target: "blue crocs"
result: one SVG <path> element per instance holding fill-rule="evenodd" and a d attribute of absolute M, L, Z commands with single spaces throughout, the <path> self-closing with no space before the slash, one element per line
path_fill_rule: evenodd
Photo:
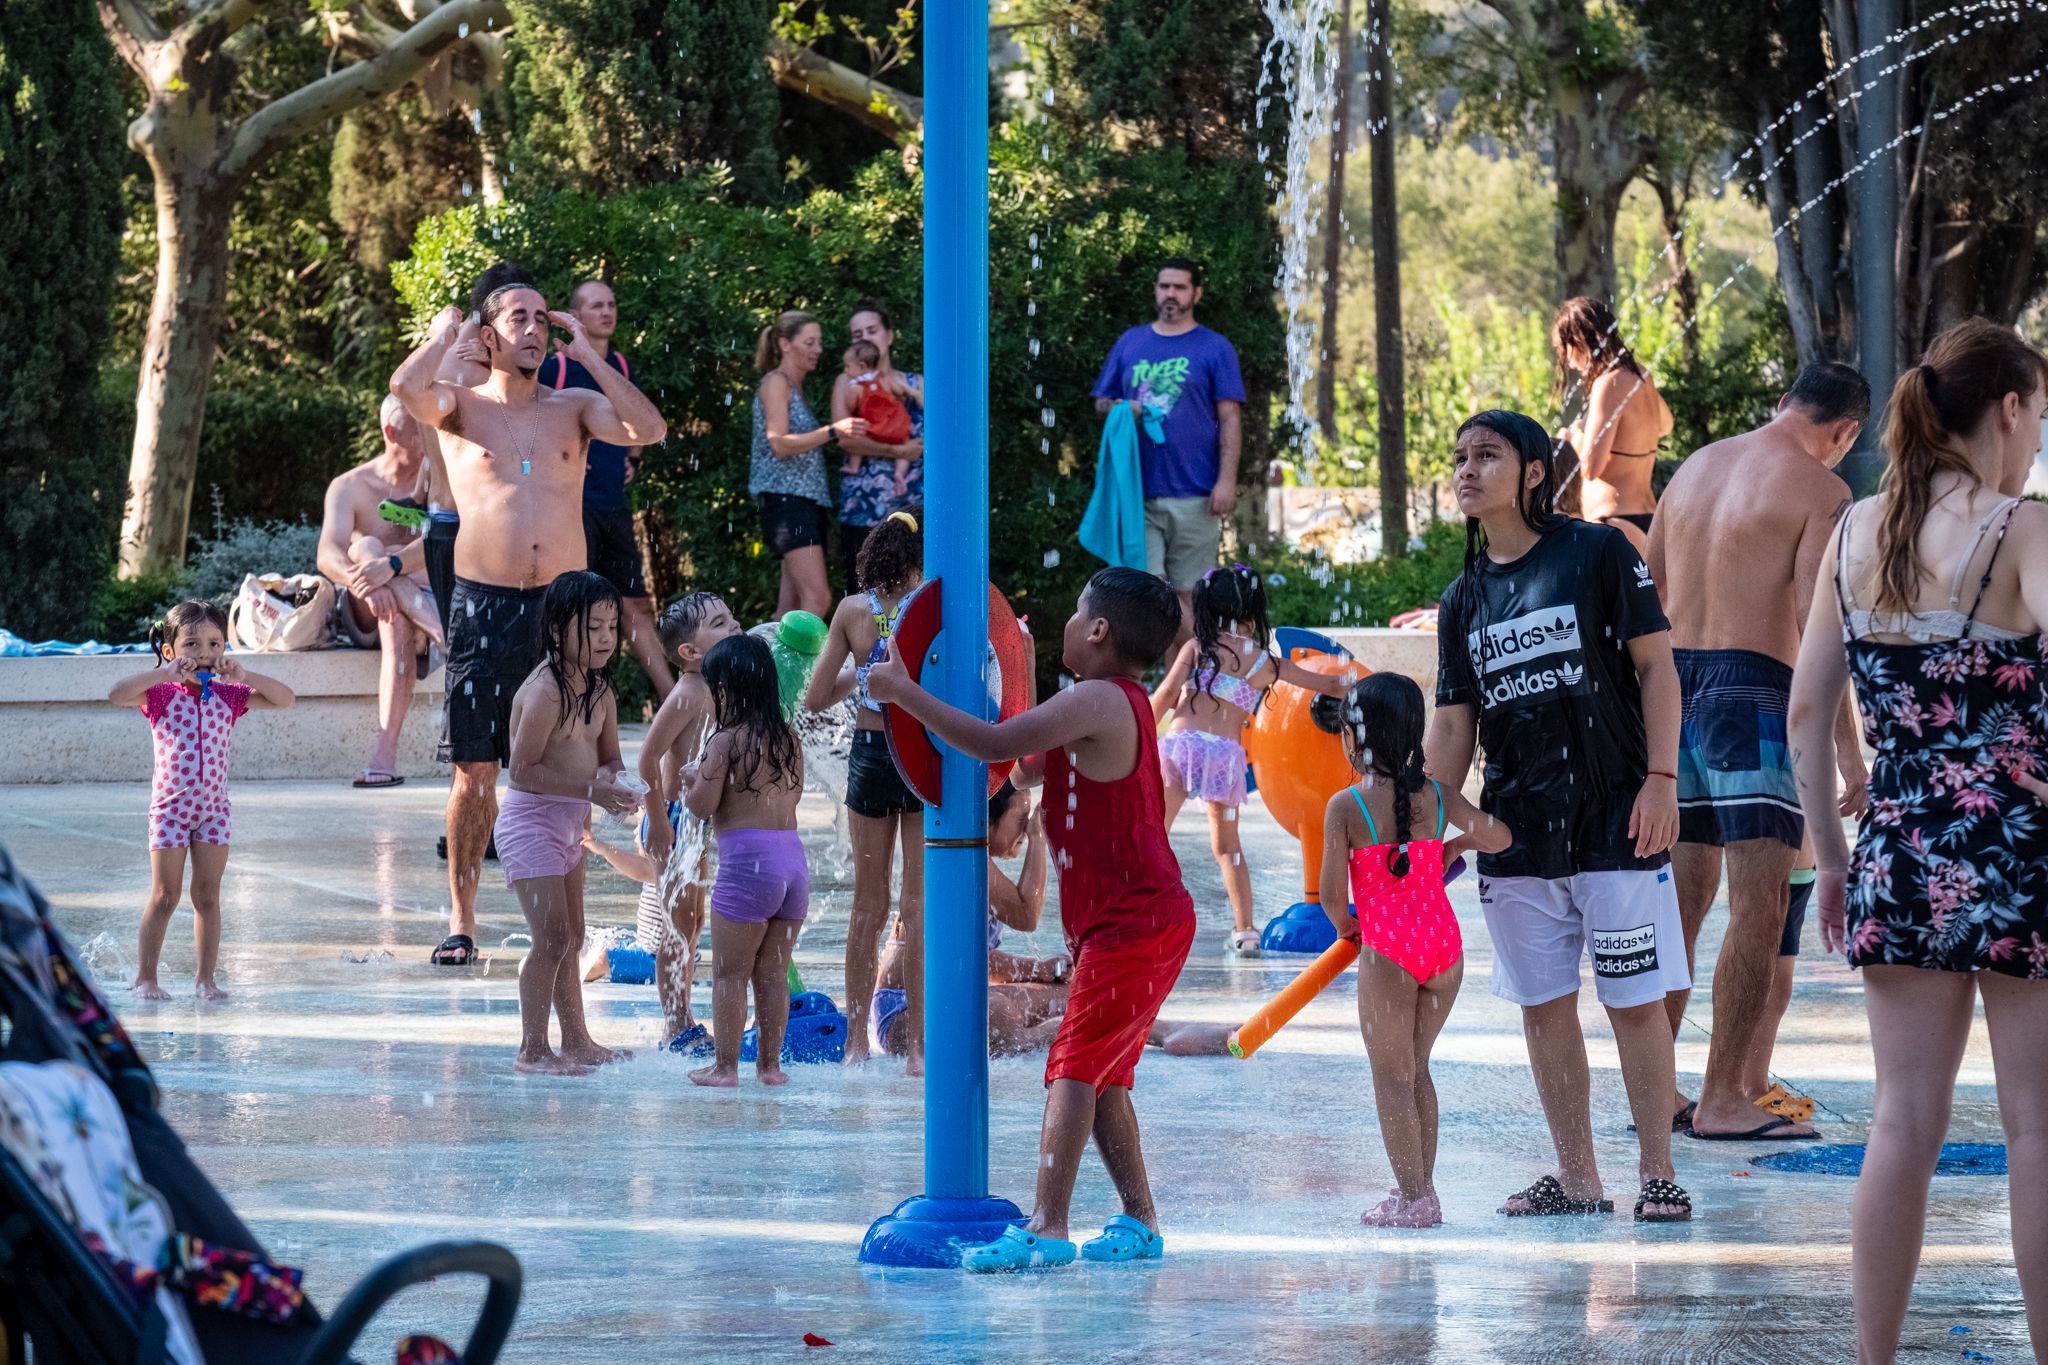
<path fill-rule="evenodd" d="M 1076 1247 L 1073 1241 L 1038 1237 L 1019 1226 L 1012 1225 L 996 1241 L 963 1249 L 962 1268 L 977 1272 L 992 1272 L 1050 1268 L 1072 1264 L 1076 1257 Z"/>
<path fill-rule="evenodd" d="M 715 1047 L 708 1029 L 701 1023 L 693 1023 L 690 1028 L 679 1034 L 665 1045 L 666 1051 L 698 1058 L 715 1056 Z"/>
<path fill-rule="evenodd" d="M 1141 1221 L 1125 1214 L 1118 1214 L 1107 1223 L 1101 1235 L 1086 1242 L 1081 1248 L 1081 1257 L 1093 1262 L 1126 1262 L 1161 1258 L 1163 1254 L 1163 1238 Z"/>

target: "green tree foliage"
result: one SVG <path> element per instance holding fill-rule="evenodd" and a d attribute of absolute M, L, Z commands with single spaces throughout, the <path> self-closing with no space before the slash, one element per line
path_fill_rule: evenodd
<path fill-rule="evenodd" d="M 763 62 L 774 0 L 519 0 L 514 33 L 519 56 L 513 79 L 517 130 L 510 159 L 519 176 L 536 178 L 549 187 L 615 192 L 672 180 L 682 168 L 718 161 L 732 168 L 729 190 L 756 202 L 772 195 L 779 177 L 773 138 L 778 101 Z"/>
<path fill-rule="evenodd" d="M 819 190 L 784 211 L 735 206 L 711 174 L 606 200 L 573 193 L 535 196 L 494 211 L 469 206 L 428 221 L 395 277 L 417 325 L 465 293 L 478 270 L 502 255 L 536 268 L 551 299 L 603 265 L 620 299 L 619 345 L 633 358 L 635 377 L 670 420 L 669 441 L 646 454 L 634 485 L 654 543 L 657 594 L 702 587 L 723 591 L 745 620 L 771 612 L 776 575 L 746 493 L 755 335 L 782 308 L 805 307 L 824 321 L 828 350 L 809 397 L 822 410 L 850 305 L 869 296 L 896 314 L 898 366 L 918 368 L 922 301 L 921 180 L 888 155 L 862 168 L 847 191 Z M 1194 167 L 1178 149 L 1112 157 L 1099 148 L 1012 126 L 992 139 L 990 432 L 993 578 L 1026 613 L 1062 620 L 1093 566 L 1074 540 L 1092 485 L 1096 423 L 1088 390 L 1117 333 L 1150 310 L 1149 263 L 1182 251 L 1207 260 L 1210 284 L 1203 315 L 1238 345 L 1247 380 L 1273 391 L 1282 362 L 1266 235 L 1244 215 L 1217 212 L 1239 180 L 1235 168 Z"/>
<path fill-rule="evenodd" d="M 113 55 L 89 0 L 0 0 L 0 267 L 10 284 L 10 305 L 0 312 L 0 353 L 7 357 L 9 379 L 0 394 L 0 530 L 0 625 L 32 637 L 68 629 L 88 616 L 110 559 L 122 488 L 119 449 L 109 442 L 96 395 L 97 367 L 108 336 L 108 306 L 121 226 L 122 117 Z"/>
<path fill-rule="evenodd" d="M 369 276 L 381 280 L 409 247 L 418 223 L 426 216 L 460 204 L 463 184 L 474 187 L 481 177 L 476 133 L 457 110 L 435 115 L 409 94 L 392 101 L 370 104 L 348 113 L 340 122 L 332 144 L 330 163 L 329 216 L 348 238 L 351 257 Z"/>

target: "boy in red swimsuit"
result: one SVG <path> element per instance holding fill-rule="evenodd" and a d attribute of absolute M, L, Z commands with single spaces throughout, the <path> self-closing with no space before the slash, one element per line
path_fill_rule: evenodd
<path fill-rule="evenodd" d="M 1069 1002 L 1047 1060 L 1048 1089 L 1034 1211 L 1027 1224 L 962 1255 L 969 1270 L 1013 1270 L 1069 1264 L 1078 1253 L 1068 1234 L 1069 1206 L 1081 1158 L 1091 1133 L 1124 1207 L 1078 1254 L 1095 1261 L 1153 1260 L 1163 1253 L 1130 1093 L 1136 1064 L 1154 1022 L 1188 955 L 1196 925 L 1192 904 L 1164 831 L 1162 786 L 1149 696 L 1136 680 L 1162 657 L 1180 627 L 1178 598 L 1163 579 L 1132 569 L 1106 568 L 1091 578 L 1064 630 L 1062 663 L 1082 682 L 1002 724 L 987 723 L 938 701 L 912 682 L 893 651 L 869 672 L 870 697 L 904 707 L 945 744 L 984 762 L 1020 759 L 1015 780 L 1020 787 L 1043 782 L 1048 790 L 1044 823 L 1060 874 L 1062 922 L 1073 964 Z"/>

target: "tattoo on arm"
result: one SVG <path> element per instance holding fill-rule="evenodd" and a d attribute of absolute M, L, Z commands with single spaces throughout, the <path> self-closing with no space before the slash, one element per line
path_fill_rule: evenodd
<path fill-rule="evenodd" d="M 1853 499 L 1843 498 L 1830 517 L 1831 524 L 1838 524 L 1851 506 Z"/>

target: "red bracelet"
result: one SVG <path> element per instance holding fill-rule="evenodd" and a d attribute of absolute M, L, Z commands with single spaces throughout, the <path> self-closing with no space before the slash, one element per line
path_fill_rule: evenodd
<path fill-rule="evenodd" d="M 1675 773 L 1656 770 L 1649 770 L 1646 776 L 1664 777 L 1676 782 L 1677 776 Z"/>

